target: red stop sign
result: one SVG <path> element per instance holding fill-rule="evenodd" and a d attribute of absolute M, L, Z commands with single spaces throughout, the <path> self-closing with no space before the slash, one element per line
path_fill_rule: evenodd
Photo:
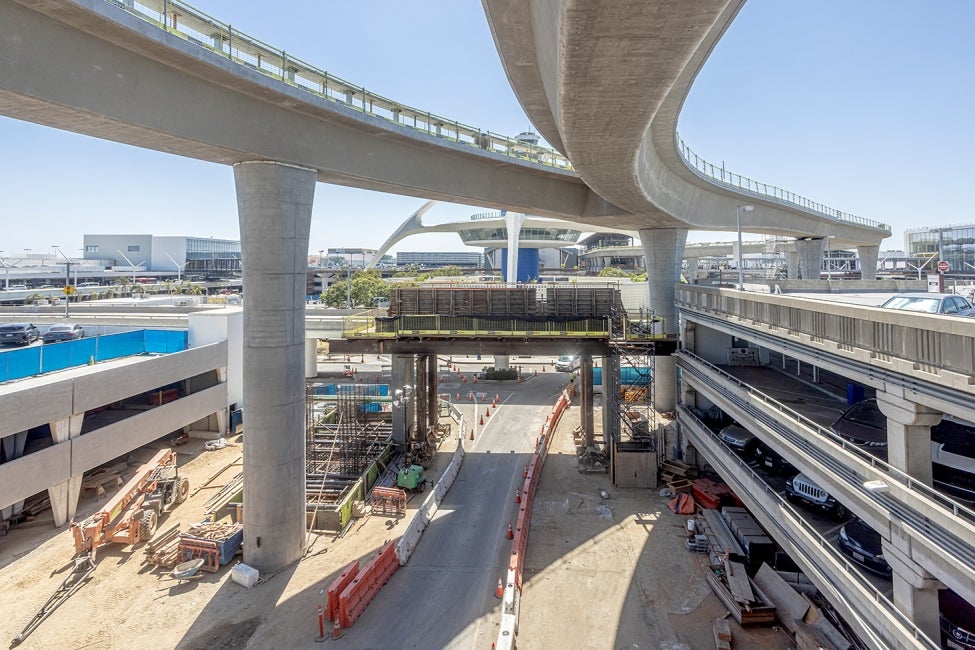
<path fill-rule="evenodd" d="M 938 262 L 937 269 L 939 273 L 947 273 L 950 269 L 950 264 L 946 261 L 943 260 Z"/>

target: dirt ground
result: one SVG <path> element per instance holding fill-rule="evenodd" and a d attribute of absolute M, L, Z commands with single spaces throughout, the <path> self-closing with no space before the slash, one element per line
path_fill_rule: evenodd
<path fill-rule="evenodd" d="M 524 648 L 712 648 L 711 620 L 726 613 L 704 584 L 702 557 L 682 548 L 684 518 L 671 514 L 655 490 L 615 490 L 606 474 L 583 475 L 577 472 L 570 432 L 578 422 L 578 408 L 568 409 L 544 471 L 530 535 L 518 645 Z M 405 519 L 372 516 L 355 521 L 342 539 L 333 534 L 314 534 L 303 561 L 265 579 L 250 591 L 230 581 L 232 563 L 195 581 L 178 584 L 164 571 L 142 564 L 142 547 L 105 546 L 91 579 L 23 641 L 22 648 L 173 648 L 200 649 L 317 647 L 316 608 L 325 601 L 322 591 L 350 561 L 367 558 L 406 527 Z M 0 584 L 4 585 L 0 638 L 13 639 L 63 580 L 72 566 L 73 544 L 68 528 L 57 529 L 42 519 L 0 538 Z M 239 460 L 242 448 L 238 443 L 216 451 L 203 451 L 203 441 L 193 441 L 178 448 L 181 472 L 191 480 L 191 498 L 161 520 L 160 528 L 177 521 L 184 527 L 201 519 L 204 503 L 240 469 L 233 464 L 208 488 L 196 489 L 216 471 Z M 789 648 L 789 638 L 779 630 L 744 631 L 732 622 L 737 648 Z M 444 442 L 430 475 L 439 475 L 456 445 L 451 436 Z M 96 510 L 106 497 L 82 496 L 78 518 Z M 149 458 L 161 443 L 134 452 L 132 463 Z M 604 504 L 613 516 L 601 520 L 595 508 Z M 606 489 L 611 498 L 600 499 L 598 489 Z M 409 506 L 417 507 L 422 498 L 412 497 Z"/>

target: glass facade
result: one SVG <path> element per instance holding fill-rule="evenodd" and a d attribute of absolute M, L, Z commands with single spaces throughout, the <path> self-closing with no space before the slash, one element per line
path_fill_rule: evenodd
<path fill-rule="evenodd" d="M 905 231 L 905 246 L 907 255 L 923 259 L 933 258 L 949 262 L 951 272 L 966 273 L 975 272 L 975 224 L 958 225 Z"/>
<path fill-rule="evenodd" d="M 205 238 L 186 238 L 186 271 L 221 271 L 238 272 L 241 268 L 241 245 L 239 241 Z"/>
<path fill-rule="evenodd" d="M 522 227 L 519 238 L 523 240 L 561 242 L 574 244 L 580 235 L 580 231 L 563 228 L 546 228 Z M 495 228 L 476 228 L 461 230 L 458 234 L 465 243 L 473 241 L 507 241 L 507 228 L 503 227 Z"/>

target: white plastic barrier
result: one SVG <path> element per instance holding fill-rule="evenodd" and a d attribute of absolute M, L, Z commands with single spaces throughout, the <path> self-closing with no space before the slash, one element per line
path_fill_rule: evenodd
<path fill-rule="evenodd" d="M 397 543 L 395 549 L 396 556 L 401 566 L 406 565 L 423 532 L 436 513 L 449 488 L 458 474 L 464 457 L 466 453 L 463 443 L 464 417 L 455 406 L 451 405 L 451 417 L 457 421 L 459 430 L 456 449 L 452 459 L 431 492 L 425 499 L 411 521 L 403 535 Z"/>

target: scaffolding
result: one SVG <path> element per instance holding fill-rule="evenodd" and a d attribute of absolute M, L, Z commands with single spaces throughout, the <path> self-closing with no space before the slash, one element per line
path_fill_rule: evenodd
<path fill-rule="evenodd" d="M 619 388 L 614 394 L 603 397 L 609 399 L 622 424 L 620 431 L 620 438 L 614 442 L 626 441 L 648 451 L 656 451 L 656 437 L 657 415 L 654 406 L 654 387 L 655 377 L 654 368 L 656 355 L 655 342 L 611 341 L 611 350 L 619 359 L 617 382 L 604 382 L 604 394 L 608 385 L 615 385 Z"/>
<path fill-rule="evenodd" d="M 390 442 L 392 432 L 390 413 L 379 408 L 375 395 L 367 395 L 363 385 L 338 385 L 335 396 L 315 395 L 310 386 L 306 390 L 306 498 L 309 505 L 325 506 L 337 503 L 373 462 L 379 458 Z"/>

